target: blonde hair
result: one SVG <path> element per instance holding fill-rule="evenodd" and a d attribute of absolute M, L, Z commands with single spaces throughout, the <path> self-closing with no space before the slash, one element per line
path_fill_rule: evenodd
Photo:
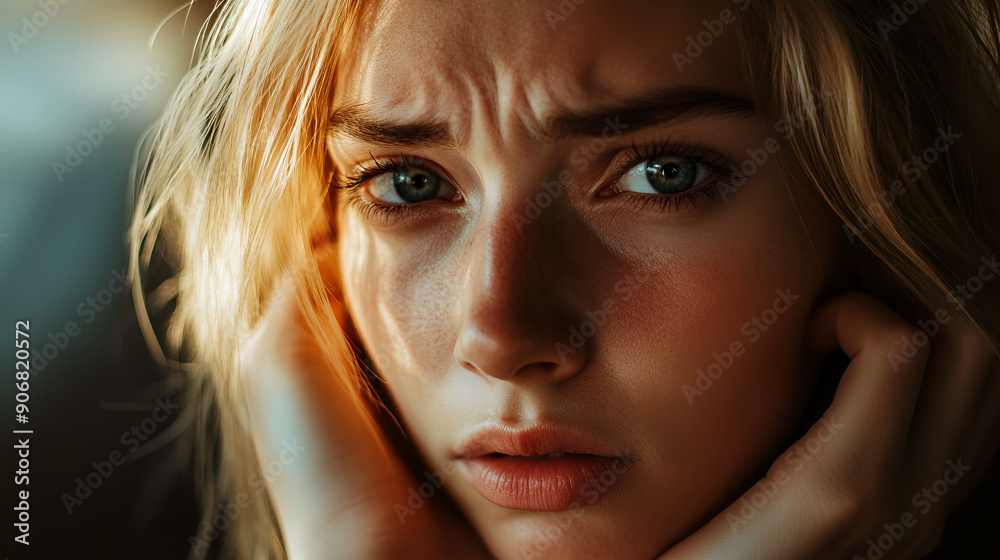
<path fill-rule="evenodd" d="M 250 481 L 262 474 L 253 448 L 239 366 L 241 343 L 254 328 L 277 277 L 296 270 L 297 291 L 312 325 L 337 324 L 336 315 L 314 254 L 314 242 L 328 233 L 317 228 L 330 173 L 325 141 L 335 70 L 360 14 L 360 2 L 277 2 L 245 0 L 227 3 L 215 17 L 197 63 L 180 84 L 154 134 L 150 156 L 144 165 L 131 232 L 130 276 L 145 335 L 166 367 L 184 370 L 189 380 L 187 405 L 198 411 L 188 432 L 199 458 L 197 472 L 202 476 L 204 521 L 242 492 L 250 493 Z M 273 510 L 267 499 L 253 499 L 225 531 L 225 555 L 236 558 L 284 557 Z M 161 351 L 146 313 L 145 291 L 140 280 L 156 249 L 176 274 L 149 298 L 159 304 L 175 296 L 176 305 L 165 333 Z M 349 344 L 340 329 L 316 328 L 332 368 L 361 403 L 362 388 Z"/>
<path fill-rule="evenodd" d="M 253 329 L 278 278 L 294 270 L 301 307 L 326 353 L 331 370 L 356 396 L 359 409 L 366 409 L 366 389 L 344 326 L 336 279 L 325 278 L 319 264 L 332 248 L 332 209 L 325 203 L 332 168 L 325 143 L 337 67 L 364 15 L 360 1 L 282 2 L 275 0 L 238 0 L 226 4 L 214 18 L 196 64 L 182 82 L 153 135 L 149 155 L 140 168 L 135 217 L 130 232 L 133 293 L 146 338 L 165 366 L 185 373 L 193 424 L 185 430 L 199 458 L 205 519 L 248 487 L 251 476 L 259 474 L 239 372 L 240 341 Z M 903 26 L 892 24 L 893 4 L 887 1 L 774 0 L 754 2 L 740 17 L 739 28 L 748 57 L 764 54 L 763 73 L 746 72 L 759 93 L 759 106 L 774 119 L 801 113 L 808 117 L 787 143 L 799 164 L 788 179 L 809 186 L 856 239 L 885 266 L 906 299 L 930 311 L 953 286 L 974 275 L 981 257 L 992 255 L 998 245 L 997 198 L 992 188 L 1000 177 L 1000 98 L 1000 30 L 996 0 L 960 0 L 922 3 Z M 224 555 L 235 558 L 282 558 L 285 554 L 274 511 L 267 497 L 252 501 L 226 531 Z M 899 176 L 903 163 L 932 144 L 940 127 L 960 130 L 962 138 L 920 177 Z M 988 286 L 963 310 L 996 343 L 1000 334 L 998 287 Z M 176 275 L 148 293 L 142 282 L 155 253 Z M 160 307 L 173 298 L 176 305 L 164 334 L 156 335 L 146 307 Z M 905 181 L 906 194 L 889 206 L 878 196 L 897 180 Z M 858 209 L 875 209 L 869 223 L 858 228 Z M 825 92 L 834 98 L 818 104 L 817 92 Z"/>
<path fill-rule="evenodd" d="M 768 84 L 763 102 L 775 121 L 802 113 L 811 115 L 787 142 L 795 155 L 799 184 L 815 185 L 819 197 L 842 224 L 848 238 L 865 246 L 884 266 L 907 300 L 915 304 L 913 321 L 932 314 L 953 288 L 976 276 L 982 258 L 990 258 L 1000 245 L 1000 229 L 992 216 L 1000 216 L 1000 202 L 994 188 L 1000 178 L 1000 133 L 992 124 L 1000 121 L 1000 5 L 994 0 L 957 0 L 946 2 L 904 2 L 905 11 L 892 1 L 815 1 L 774 0 L 772 13 L 750 12 L 744 27 L 747 45 L 765 53 L 768 75 L 753 77 Z M 1000 333 L 1000 289 L 991 286 L 960 310 L 996 342 Z M 952 129 L 962 138 L 919 174 L 903 172 L 906 164 L 932 147 L 941 133 Z"/>

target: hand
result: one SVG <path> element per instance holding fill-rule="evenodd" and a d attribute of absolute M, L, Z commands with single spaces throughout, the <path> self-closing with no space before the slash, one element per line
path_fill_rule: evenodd
<path fill-rule="evenodd" d="M 482 544 L 474 534 L 456 534 L 465 527 L 433 504 L 420 509 L 401 522 L 393 505 L 406 503 L 413 482 L 377 425 L 357 389 L 339 380 L 324 361 L 319 345 L 306 325 L 301 308 L 290 282 L 285 282 L 272 299 L 268 313 L 257 328 L 244 355 L 244 381 L 260 465 L 282 464 L 281 473 L 270 477 L 269 487 L 291 560 L 339 558 L 422 558 L 435 559 L 484 557 Z"/>
<path fill-rule="evenodd" d="M 1000 419 L 1000 366 L 989 342 L 950 307 L 937 313 L 948 323 L 930 337 L 869 295 L 853 292 L 837 296 L 817 311 L 809 335 L 811 347 L 823 353 L 841 347 L 851 360 L 830 407 L 808 433 L 773 463 L 765 478 L 699 530 L 660 556 L 658 560 L 737 559 L 797 560 L 806 559 L 917 559 L 929 553 L 939 542 L 947 516 L 987 468 L 997 446 L 997 426 Z"/>

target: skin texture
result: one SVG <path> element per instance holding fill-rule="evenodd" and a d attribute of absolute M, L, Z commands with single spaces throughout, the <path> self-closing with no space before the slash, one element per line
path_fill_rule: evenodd
<path fill-rule="evenodd" d="M 630 125 L 598 151 L 592 137 L 550 138 L 538 132 L 560 111 L 595 113 L 664 87 L 698 87 L 749 98 L 734 29 L 728 29 L 680 72 L 670 56 L 727 8 L 739 9 L 731 2 L 586 2 L 563 20 L 548 21 L 545 2 L 478 3 L 422 0 L 384 3 L 369 23 L 338 84 L 337 104 L 361 107 L 391 123 L 443 120 L 456 140 L 455 146 L 382 146 L 335 134 L 328 142 L 337 168 L 349 176 L 372 158 L 404 156 L 422 163 L 454 184 L 456 195 L 417 204 L 420 209 L 385 217 L 363 207 L 374 200 L 370 182 L 338 197 L 338 256 L 347 306 L 362 342 L 386 381 L 408 434 L 431 470 L 451 472 L 445 486 L 497 558 L 653 558 L 702 525 L 740 494 L 774 460 L 815 377 L 805 335 L 813 309 L 828 290 L 843 239 L 799 185 L 786 185 L 779 173 L 785 153 L 778 151 L 737 190 L 660 207 L 649 195 L 613 192 L 616 179 L 630 167 L 630 148 L 661 140 L 713 150 L 739 164 L 777 135 L 774 124 L 754 114 L 695 115 L 645 128 Z M 480 496 L 453 462 L 456 444 L 477 427 L 499 423 L 512 426 L 540 421 L 575 427 L 638 459 L 633 466 L 594 498 L 582 495 L 575 515 L 501 508 Z M 744 350 L 706 391 L 692 394 L 698 375 L 737 344 Z M 525 207 L 566 169 L 573 179 L 536 215 Z M 607 320 L 570 353 L 571 335 L 601 309 Z M 767 312 L 774 325 L 744 327 Z M 775 291 L 794 295 L 788 306 Z"/>
<path fill-rule="evenodd" d="M 843 273 L 862 268 L 860 245 L 848 247 L 838 228 L 809 199 L 810 185 L 791 182 L 792 156 L 777 143 L 794 120 L 768 122 L 753 112 L 680 112 L 682 119 L 647 127 L 620 104 L 664 88 L 701 87 L 688 101 L 709 99 L 708 89 L 746 96 L 740 61 L 732 28 L 720 32 L 680 71 L 673 56 L 740 2 L 582 3 L 563 19 L 549 19 L 545 3 L 432 2 L 428 0 L 378 5 L 337 78 L 336 134 L 327 140 L 337 168 L 336 191 L 336 243 L 315 247 L 315 256 L 337 305 L 341 294 L 354 324 L 344 328 L 367 351 L 384 379 L 406 434 L 424 464 L 411 465 L 391 426 L 378 426 L 325 359 L 314 328 L 342 334 L 337 324 L 308 325 L 303 311 L 313 304 L 291 268 L 276 285 L 242 364 L 248 409 L 260 466 L 282 460 L 292 440 L 298 455 L 268 487 L 289 558 L 568 558 L 835 560 L 858 557 L 918 558 L 936 548 L 951 511 L 986 473 L 1000 438 L 1000 366 L 990 340 L 963 318 L 944 294 L 928 294 L 933 308 L 905 318 L 863 290 L 872 279 L 845 281 Z M 575 428 L 636 459 L 629 469 L 580 499 L 574 513 L 503 508 L 473 490 L 455 453 L 458 442 L 481 426 L 520 426 L 541 422 Z M 766 160 L 737 188 L 681 200 L 621 191 L 635 184 L 620 176 L 648 156 L 629 153 L 668 136 L 672 145 L 698 146 L 741 164 L 747 159 Z M 393 212 L 371 205 L 393 192 L 391 161 L 366 181 L 351 180 L 371 159 L 402 158 L 410 170 L 439 174 L 447 183 L 434 198 Z M 789 432 L 816 377 L 815 357 L 841 350 L 850 361 L 823 416 L 792 444 Z M 599 137 L 609 117 L 621 131 L 599 138 L 546 133 L 556 114 L 594 113 Z M 359 141 L 356 133 L 393 130 L 418 133 L 419 143 Z M 709 187 L 738 184 L 721 171 L 699 179 Z M 988 255 L 979 273 L 983 282 L 999 272 Z M 449 125 L 432 131 L 410 125 L 430 120 Z M 430 479 L 445 484 L 425 497 Z"/>

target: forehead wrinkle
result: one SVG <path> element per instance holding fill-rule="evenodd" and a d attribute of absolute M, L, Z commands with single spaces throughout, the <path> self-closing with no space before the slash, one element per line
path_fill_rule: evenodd
<path fill-rule="evenodd" d="M 354 88 L 355 100 L 370 103 L 371 109 L 386 121 L 403 123 L 432 122 L 447 124 L 457 145 L 466 146 L 473 137 L 495 147 L 527 139 L 536 144 L 557 142 L 559 137 L 550 129 L 560 115 L 617 112 L 623 99 L 635 99 L 648 91 L 629 64 L 606 64 L 599 47 L 566 44 L 541 31 L 537 35 L 543 43 L 538 45 L 500 26 L 484 24 L 482 7 L 444 0 L 439 3 L 388 2 L 381 17 L 373 18 L 363 43 L 357 51 L 363 63 Z M 427 11 L 448 24 L 442 33 L 429 32 L 419 23 L 428 17 Z"/>
<path fill-rule="evenodd" d="M 425 80 L 422 74 L 409 89 L 393 88 L 384 94 L 367 85 L 359 93 L 365 101 L 344 104 L 336 113 L 349 118 L 334 122 L 347 126 L 341 129 L 349 133 L 352 113 L 370 115 L 380 121 L 404 127 L 421 123 L 439 123 L 446 125 L 457 146 L 468 146 L 474 131 L 479 132 L 487 142 L 496 146 L 514 143 L 526 137 L 539 143 L 547 139 L 541 129 L 545 116 L 558 108 L 552 85 L 540 79 L 527 84 L 516 70 L 496 70 L 497 65 L 491 64 L 449 65 L 433 68 Z"/>
<path fill-rule="evenodd" d="M 536 131 L 540 122 L 528 91 L 528 87 L 518 70 L 491 65 L 493 82 L 492 87 L 480 93 L 483 99 L 482 115 L 486 129 L 492 141 L 499 145 L 513 144 L 526 137 L 535 141 L 538 137 Z"/>
<path fill-rule="evenodd" d="M 455 6 L 446 1 L 431 10 L 458 9 L 461 14 L 448 15 L 449 33 L 440 35 L 416 33 L 404 23 L 412 17 L 411 6 L 403 2 L 383 3 L 380 17 L 372 17 L 366 23 L 365 39 L 356 52 L 360 79 L 350 89 L 354 89 L 353 101 L 363 104 L 384 120 L 401 123 L 424 122 L 446 123 L 457 145 L 467 146 L 475 129 L 496 146 L 526 138 L 538 144 L 549 140 L 542 130 L 548 115 L 560 112 L 562 98 L 569 96 L 584 101 L 595 62 L 593 53 L 587 52 L 584 59 L 567 60 L 565 53 L 556 53 L 547 48 L 544 57 L 525 48 L 520 40 L 501 30 L 478 21 L 480 14 L 470 5 Z M 403 47 L 419 39 L 419 52 Z M 546 24 L 539 32 L 545 38 L 549 30 Z M 394 62 L 388 71 L 384 64 L 387 59 Z M 402 62 L 413 56 L 411 64 Z"/>
<path fill-rule="evenodd" d="M 525 68 L 505 61 L 508 54 L 479 44 L 479 49 L 467 49 L 465 53 L 438 75 L 451 78 L 447 89 L 458 102 L 449 107 L 461 107 L 458 113 L 463 134 L 466 139 L 477 129 L 493 148 L 515 144 L 526 138 L 541 143 L 545 138 L 541 131 L 543 116 L 552 110 L 553 100 L 558 98 L 554 93 L 555 86 L 544 79 L 530 80 L 524 78 Z M 447 96 L 435 95 L 435 99 L 444 101 Z M 451 114 L 457 113 L 451 108 Z"/>
<path fill-rule="evenodd" d="M 572 113 L 571 106 L 593 107 L 593 100 L 600 98 L 599 90 L 592 81 L 591 64 L 586 64 L 575 76 L 566 76 L 559 80 L 548 77 L 531 81 L 525 85 L 522 91 L 524 100 L 529 109 L 524 113 L 523 120 L 525 128 L 533 141 L 539 144 L 552 144 L 560 140 L 552 132 L 553 123 L 558 115 Z"/>

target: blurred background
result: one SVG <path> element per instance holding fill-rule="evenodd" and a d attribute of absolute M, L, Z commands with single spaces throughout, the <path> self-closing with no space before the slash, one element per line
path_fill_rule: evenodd
<path fill-rule="evenodd" d="M 177 0 L 130 2 L 115 0 L 3 0 L 0 9 L 4 44 L 0 45 L 0 331 L 0 357 L 6 379 L 2 386 L 4 449 L 12 449 L 16 437 L 30 437 L 28 485 L 13 485 L 19 457 L 12 451 L 5 452 L 4 537 L 0 557 L 42 559 L 187 558 L 199 522 L 193 483 L 184 456 L 172 452 L 170 424 L 178 415 L 178 400 L 155 367 L 138 332 L 130 292 L 121 289 L 127 258 L 125 237 L 130 211 L 129 172 L 137 142 L 165 107 L 168 98 L 191 63 L 196 36 L 213 3 L 200 1 L 189 11 Z M 25 424 L 15 416 L 15 322 L 29 320 L 32 366 Z M 15 542 L 19 500 L 16 492 L 28 489 L 29 546 Z M 12 434 L 13 429 L 32 429 L 31 435 Z"/>

